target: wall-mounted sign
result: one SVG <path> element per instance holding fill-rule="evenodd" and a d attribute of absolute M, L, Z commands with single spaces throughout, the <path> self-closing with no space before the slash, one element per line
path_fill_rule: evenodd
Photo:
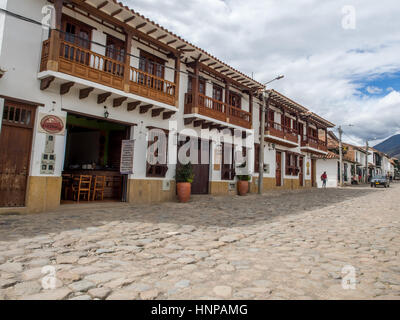
<path fill-rule="evenodd" d="M 39 114 L 39 127 L 38 131 L 44 133 L 62 135 L 65 133 L 65 124 L 66 120 L 65 117 L 61 117 L 59 116 L 40 113 Z"/>
<path fill-rule="evenodd" d="M 134 151 L 134 140 L 123 140 L 122 143 L 121 153 L 120 172 L 122 174 L 133 174 Z"/>

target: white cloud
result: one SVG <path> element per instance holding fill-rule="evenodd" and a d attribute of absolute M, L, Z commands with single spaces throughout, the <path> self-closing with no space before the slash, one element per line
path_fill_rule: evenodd
<path fill-rule="evenodd" d="M 122 0 L 134 9 L 249 75 L 253 72 L 256 79 L 263 83 L 279 74 L 285 74 L 285 79 L 273 83 L 274 88 L 337 124 L 352 123 L 356 126 L 348 128 L 348 135 L 363 142 L 365 138 L 375 137 L 381 139 L 397 132 L 400 126 L 400 93 L 395 91 L 388 92 L 384 97 L 362 95 L 360 82 L 381 77 L 383 73 L 391 73 L 400 71 L 400 60 L 398 56 L 400 49 L 400 7 L 396 1 L 383 0 L 379 2 L 360 0 L 343 0 L 331 1 L 309 0 L 286 1 L 272 0 L 224 0 Z M 342 7 L 349 4 L 354 5 L 356 12 L 356 26 L 355 30 L 342 28 Z M 369 88 L 376 94 L 376 88 Z"/>
<path fill-rule="evenodd" d="M 372 86 L 368 86 L 366 89 L 367 92 L 371 94 L 378 94 L 382 93 L 382 89 L 378 87 Z"/>

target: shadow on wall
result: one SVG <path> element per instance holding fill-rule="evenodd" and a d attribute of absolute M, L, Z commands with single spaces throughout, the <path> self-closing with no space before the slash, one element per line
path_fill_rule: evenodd
<path fill-rule="evenodd" d="M 198 227 L 217 227 L 226 228 L 256 225 L 267 223 L 277 216 L 294 216 L 303 212 L 338 205 L 342 202 L 350 199 L 354 200 L 377 190 L 364 188 L 356 189 L 348 188 L 344 189 L 329 189 L 325 190 L 317 189 L 303 191 L 272 191 L 261 196 L 255 195 L 249 195 L 245 197 L 233 196 L 214 197 L 210 196 L 192 196 L 191 202 L 183 204 L 172 202 L 152 205 L 112 204 L 102 204 L 62 206 L 58 211 L 33 215 L 0 215 L 0 241 L 32 237 L 52 233 L 57 234 L 63 231 L 98 226 L 114 221 L 121 221 L 129 223 L 168 223 L 176 225 L 192 225 Z"/>

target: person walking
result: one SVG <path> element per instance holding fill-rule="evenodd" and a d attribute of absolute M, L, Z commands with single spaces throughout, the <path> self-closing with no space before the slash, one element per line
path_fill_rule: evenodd
<path fill-rule="evenodd" d="M 324 188 L 326 188 L 327 179 L 327 175 L 326 171 L 321 175 L 321 179 L 323 183 L 322 186 Z"/>

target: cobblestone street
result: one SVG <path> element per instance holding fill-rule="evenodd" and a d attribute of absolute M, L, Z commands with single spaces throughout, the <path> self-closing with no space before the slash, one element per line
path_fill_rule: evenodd
<path fill-rule="evenodd" d="M 112 203 L 85 205 L 68 205 L 55 212 L 35 215 L 0 215 L 0 299 L 396 299 L 400 299 L 400 184 L 393 184 L 390 189 L 362 187 L 290 192 L 271 192 L 262 196 L 252 195 L 245 197 L 193 197 L 189 204 L 170 203 L 148 206 Z M 342 268 L 349 265 L 356 269 L 356 290 L 342 288 Z M 45 290 L 42 284 L 44 266 L 55 266 L 55 289 Z"/>

